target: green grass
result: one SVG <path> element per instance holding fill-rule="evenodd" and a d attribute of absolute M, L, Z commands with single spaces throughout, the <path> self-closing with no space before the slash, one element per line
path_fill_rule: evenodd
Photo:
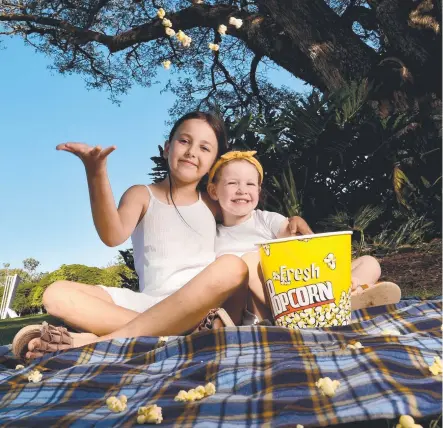
<path fill-rule="evenodd" d="M 3 345 L 12 343 L 12 341 L 15 335 L 21 328 L 30 324 L 40 324 L 44 321 L 55 325 L 59 325 L 61 324 L 60 320 L 52 316 L 46 314 L 44 315 L 32 315 L 30 316 L 11 319 L 0 320 L 0 346 Z"/>

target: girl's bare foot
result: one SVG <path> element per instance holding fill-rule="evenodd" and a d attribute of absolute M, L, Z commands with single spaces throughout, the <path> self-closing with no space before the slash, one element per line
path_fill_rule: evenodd
<path fill-rule="evenodd" d="M 351 279 L 351 295 L 356 295 L 361 294 L 364 290 L 363 284 L 364 285 L 368 286 L 362 282 L 358 277 L 352 276 Z"/>
<path fill-rule="evenodd" d="M 380 282 L 372 285 L 362 284 L 360 287 L 362 292 L 351 292 L 351 309 L 352 311 L 364 308 L 398 303 L 401 298 L 401 290 L 397 284 L 390 282 Z"/>
<path fill-rule="evenodd" d="M 73 342 L 71 345 L 63 344 L 58 345 L 58 350 L 65 350 L 79 347 L 94 343 L 98 341 L 99 337 L 91 333 L 69 333 L 73 340 Z M 45 348 L 45 341 L 41 338 L 34 338 L 29 342 L 28 347 L 28 351 L 26 354 L 26 359 L 33 359 L 41 357 L 49 352 L 43 352 L 40 350 Z"/>

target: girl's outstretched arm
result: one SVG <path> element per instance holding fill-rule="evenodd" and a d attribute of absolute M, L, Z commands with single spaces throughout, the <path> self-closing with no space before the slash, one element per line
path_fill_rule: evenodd
<path fill-rule="evenodd" d="M 144 186 L 134 186 L 127 190 L 122 197 L 118 209 L 117 209 L 108 177 L 106 165 L 107 156 L 117 148 L 113 146 L 103 149 L 100 146 L 92 147 L 82 143 L 65 143 L 57 146 L 56 149 L 66 151 L 72 153 L 81 159 L 85 167 L 89 190 L 92 214 L 95 226 L 101 240 L 108 246 L 116 246 L 121 244 L 127 240 L 135 228 L 140 219 L 145 207 L 149 201 L 149 194 L 147 190 Z"/>

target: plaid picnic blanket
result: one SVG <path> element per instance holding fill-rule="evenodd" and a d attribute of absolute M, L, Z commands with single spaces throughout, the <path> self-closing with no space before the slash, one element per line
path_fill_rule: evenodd
<path fill-rule="evenodd" d="M 402 300 L 398 305 L 361 310 L 353 314 L 354 322 L 349 326 L 326 329 L 290 330 L 278 327 L 252 327 L 230 328 L 169 339 L 165 346 L 158 346 L 158 338 L 151 337 L 105 342 L 48 356 L 21 370 L 15 370 L 16 361 L 8 355 L 8 347 L 0 347 L 0 426 L 129 426 L 135 423 L 138 406 L 155 403 L 163 408 L 163 426 L 223 427 L 290 426 L 301 424 L 305 427 L 334 425 L 343 422 L 396 418 L 404 413 L 418 418 L 440 414 L 442 410 L 442 375 L 433 376 L 427 368 L 442 351 L 442 300 Z M 217 389 L 216 394 L 196 402 L 186 403 L 173 401 L 176 393 L 213 381 Z M 322 396 L 315 383 L 321 376 L 340 380 L 340 385 L 334 397 Z M 121 394 L 128 396 L 128 407 L 124 413 L 111 413 L 104 404 L 107 397 Z M 28 383 L 27 374 L 31 368 L 38 368 L 44 376 L 40 383 Z M 354 340 L 360 341 L 365 348 L 354 350 L 346 349 L 346 344 Z M 386 329 L 397 330 L 401 336 L 385 336 L 380 333 Z"/>

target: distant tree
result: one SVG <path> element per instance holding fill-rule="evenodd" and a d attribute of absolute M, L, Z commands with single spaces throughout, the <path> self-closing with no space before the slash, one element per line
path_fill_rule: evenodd
<path fill-rule="evenodd" d="M 39 261 L 33 258 L 28 258 L 24 260 L 23 261 L 24 270 L 28 272 L 31 278 L 35 279 L 34 278 L 36 274 L 36 270 L 40 263 Z"/>
<path fill-rule="evenodd" d="M 43 275 L 38 281 L 34 281 L 29 277 L 18 286 L 16 297 L 13 304 L 13 309 L 22 314 L 36 313 L 43 308 L 42 299 L 44 291 L 53 283 L 58 280 L 66 280 L 93 285 L 101 284 L 112 287 L 120 287 L 122 284 L 122 275 L 131 276 L 131 272 L 126 266 L 120 265 L 114 265 L 104 269 L 77 264 L 71 265 L 63 265 L 55 271 Z"/>
<path fill-rule="evenodd" d="M 32 281 L 31 280 L 31 278 L 28 272 L 23 269 L 17 268 L 10 268 L 10 267 L 6 269 L 0 269 L 0 284 L 2 284 L 5 282 L 6 276 L 11 275 L 16 275 L 16 274 L 20 276 L 22 282 Z"/>
<path fill-rule="evenodd" d="M 134 260 L 133 255 L 133 249 L 132 248 L 125 250 L 119 250 L 120 255 L 124 263 L 128 270 L 120 274 L 122 281 L 122 288 L 128 288 L 134 291 L 139 291 L 139 281 L 138 276 L 135 270 Z"/>

